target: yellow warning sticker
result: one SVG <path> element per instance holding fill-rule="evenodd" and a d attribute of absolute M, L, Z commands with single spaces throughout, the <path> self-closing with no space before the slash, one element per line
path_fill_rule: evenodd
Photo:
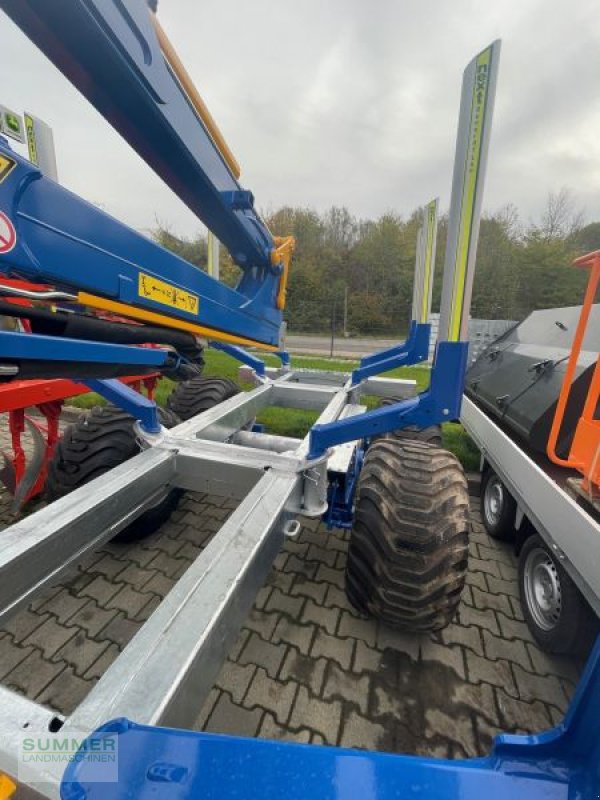
<path fill-rule="evenodd" d="M 198 314 L 199 308 L 199 297 L 149 275 L 143 273 L 139 273 L 138 293 L 141 298 L 153 301 L 160 304 L 193 314 Z"/>
<path fill-rule="evenodd" d="M 17 162 L 14 160 L 0 153 L 0 183 L 2 183 L 6 177 L 10 174 L 15 167 Z"/>

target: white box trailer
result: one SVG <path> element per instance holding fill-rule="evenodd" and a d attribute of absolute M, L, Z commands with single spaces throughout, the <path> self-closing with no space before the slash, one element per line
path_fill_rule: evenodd
<path fill-rule="evenodd" d="M 600 524 L 591 507 L 574 498 L 567 489 L 567 480 L 573 473 L 554 465 L 544 456 L 531 450 L 500 426 L 471 399 L 464 395 L 460 421 L 481 451 L 481 511 L 485 528 L 492 537 L 514 542 L 519 558 L 519 583 L 524 616 L 534 636 L 543 648 L 551 652 L 569 652 L 588 642 L 597 629 L 600 612 Z"/>

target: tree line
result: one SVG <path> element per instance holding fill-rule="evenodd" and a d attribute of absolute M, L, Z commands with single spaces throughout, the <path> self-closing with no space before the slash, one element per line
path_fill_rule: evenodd
<path fill-rule="evenodd" d="M 417 209 L 406 219 L 391 211 L 374 220 L 358 219 L 346 207 L 334 207 L 323 213 L 307 208 L 289 206 L 262 215 L 274 235 L 294 234 L 296 246 L 289 282 L 286 315 L 289 330 L 293 332 L 321 332 L 330 330 L 333 316 L 337 332 L 341 330 L 346 305 L 346 327 L 350 334 L 396 335 L 405 332 L 410 315 L 417 232 L 423 210 Z M 600 248 L 600 222 L 584 224 L 582 214 L 576 210 L 570 192 L 563 190 L 550 194 L 539 221 L 524 223 L 513 205 L 482 216 L 471 314 L 475 318 L 521 320 L 534 309 L 580 304 L 587 276 L 571 266 L 572 258 Z M 207 259 L 207 242 L 203 235 L 188 239 L 177 237 L 167 227 L 159 225 L 151 233 L 159 243 L 205 270 Z M 436 265 L 433 293 L 433 311 L 439 310 L 448 218 L 443 214 L 439 220 Z M 240 273 L 222 247 L 220 265 L 221 279 L 234 286 Z"/>

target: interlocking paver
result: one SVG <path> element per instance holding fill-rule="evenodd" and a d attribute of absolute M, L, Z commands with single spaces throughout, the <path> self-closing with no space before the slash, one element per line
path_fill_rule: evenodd
<path fill-rule="evenodd" d="M 483 655 L 483 647 L 480 630 L 477 626 L 463 626 L 452 622 L 449 626 L 442 630 L 441 635 L 443 641 L 445 645 L 459 645 L 470 649 L 479 655 Z"/>
<path fill-rule="evenodd" d="M 281 669 L 280 676 L 282 680 L 293 680 L 304 685 L 311 690 L 314 695 L 320 695 L 322 689 L 327 661 L 323 658 L 316 658 L 304 655 L 294 647 L 289 647 L 286 657 Z"/>
<path fill-rule="evenodd" d="M 480 572 L 496 578 L 500 578 L 500 571 L 498 562 L 470 557 L 469 560 L 469 568 L 473 573 Z"/>
<path fill-rule="evenodd" d="M 497 717 L 492 686 L 482 683 L 475 685 L 465 682 L 460 682 L 454 686 L 452 701 L 458 706 L 463 706 L 469 709 L 473 713 L 495 721 Z"/>
<path fill-rule="evenodd" d="M 59 593 L 50 598 L 38 609 L 43 612 L 44 610 L 49 608 L 54 616 L 56 616 L 61 623 L 66 623 L 89 602 L 88 598 L 75 596 L 65 589 L 62 589 Z"/>
<path fill-rule="evenodd" d="M 310 598 L 322 609 L 327 591 L 328 585 L 324 583 L 318 584 L 306 579 L 304 575 L 297 575 L 294 580 L 289 593 L 295 596 L 300 595 Z"/>
<path fill-rule="evenodd" d="M 525 623 L 515 619 L 509 618 L 502 613 L 497 613 L 497 619 L 500 627 L 501 635 L 506 639 L 520 639 L 524 641 L 530 641 L 530 631 Z"/>
<path fill-rule="evenodd" d="M 343 610 L 341 617 L 338 630 L 337 635 L 341 637 L 350 637 L 362 640 L 371 647 L 375 647 L 377 627 L 372 620 L 363 618 L 358 618 Z"/>
<path fill-rule="evenodd" d="M 160 572 L 154 572 L 153 576 L 150 579 L 143 587 L 142 591 L 145 593 L 152 593 L 162 597 L 166 596 L 173 587 L 175 581 L 170 577 Z"/>
<path fill-rule="evenodd" d="M 92 683 L 79 677 L 71 667 L 67 667 L 54 678 L 36 698 L 37 702 L 49 707 L 54 710 L 60 710 L 63 714 L 68 714 L 75 710 L 91 689 Z"/>
<path fill-rule="evenodd" d="M 243 666 L 231 660 L 227 660 L 221 670 L 216 685 L 224 691 L 229 692 L 234 702 L 240 704 L 244 697 L 255 673 L 257 668 L 251 664 Z"/>
<path fill-rule="evenodd" d="M 28 609 L 25 609 L 2 624 L 2 631 L 11 635 L 13 641 L 17 643 L 21 642 L 51 617 L 48 613 L 35 613 Z"/>
<path fill-rule="evenodd" d="M 87 600 L 85 605 L 69 619 L 69 624 L 74 625 L 85 629 L 90 637 L 95 637 L 108 625 L 110 621 L 114 619 L 119 612 L 115 609 L 109 610 L 101 607 L 93 600 Z"/>
<path fill-rule="evenodd" d="M 329 635 L 322 630 L 318 630 L 310 654 L 317 658 L 321 656 L 334 660 L 344 669 L 348 670 L 350 667 L 354 646 L 353 640 L 349 639 L 341 639 Z"/>
<path fill-rule="evenodd" d="M 345 721 L 342 735 L 340 743 L 341 747 L 372 750 L 390 750 L 391 732 L 382 725 L 363 716 L 352 710 Z"/>
<path fill-rule="evenodd" d="M 325 700 L 335 698 L 356 705 L 363 714 L 367 714 L 367 710 L 370 688 L 370 679 L 368 675 L 364 674 L 359 677 L 348 670 L 343 670 L 334 662 L 330 662 L 322 695 Z"/>
<path fill-rule="evenodd" d="M 467 674 L 469 681 L 473 683 L 485 682 L 500 687 L 504 687 L 509 693 L 516 695 L 517 691 L 510 667 L 509 663 L 505 661 L 499 660 L 494 661 L 478 656 L 471 652 L 466 652 Z"/>
<path fill-rule="evenodd" d="M 344 586 L 344 572 L 340 569 L 334 569 L 322 564 L 318 566 L 315 578 L 317 582 L 325 582 L 333 585 L 343 590 Z"/>
<path fill-rule="evenodd" d="M 493 660 L 500 659 L 505 659 L 514 663 L 519 664 L 526 669 L 531 669 L 531 662 L 524 642 L 520 640 L 509 640 L 490 634 L 489 631 L 483 631 L 484 648 L 487 657 Z"/>
<path fill-rule="evenodd" d="M 355 648 L 352 669 L 355 673 L 361 673 L 365 671 L 373 673 L 377 673 L 380 667 L 382 661 L 385 657 L 384 653 L 368 646 L 363 642 L 358 640 Z"/>
<path fill-rule="evenodd" d="M 280 570 L 274 569 L 269 575 L 267 579 L 267 584 L 273 589 L 277 589 L 285 594 L 289 594 L 294 583 L 299 578 L 292 573 L 285 573 Z"/>
<path fill-rule="evenodd" d="M 16 667 L 30 655 L 33 651 L 33 647 L 23 647 L 14 643 L 12 637 L 7 634 L 0 639 L 0 680 L 10 673 Z"/>
<path fill-rule="evenodd" d="M 244 706 L 251 708 L 257 706 L 273 714 L 279 724 L 285 724 L 288 720 L 298 687 L 296 683 L 290 680 L 280 681 L 269 678 L 264 669 L 258 668 L 251 682 L 243 702 Z"/>
<path fill-rule="evenodd" d="M 578 679 L 578 669 L 576 664 L 573 659 L 563 656 L 552 655 L 544 652 L 534 643 L 528 642 L 526 646 L 533 665 L 534 672 L 542 675 L 553 674 L 570 680 L 576 683 Z"/>
<path fill-rule="evenodd" d="M 94 599 L 99 605 L 104 607 L 125 585 L 121 583 L 114 583 L 101 576 L 97 576 L 79 592 L 82 595 Z"/>
<path fill-rule="evenodd" d="M 488 591 L 488 587 L 484 573 L 476 571 L 470 568 L 468 573 L 466 577 L 466 582 L 469 587 L 478 588 L 482 591 L 486 592 Z"/>
<path fill-rule="evenodd" d="M 140 567 L 137 563 L 130 562 L 114 576 L 118 581 L 126 584 L 127 586 L 137 590 L 142 590 L 155 575 L 156 573 L 152 570 L 147 569 Z M 120 566 L 123 567 L 123 561 Z"/>
<path fill-rule="evenodd" d="M 276 677 L 285 656 L 285 646 L 273 644 L 264 640 L 255 633 L 252 633 L 240 656 L 236 659 L 242 664 L 250 664 L 263 667 L 270 677 Z"/>
<path fill-rule="evenodd" d="M 514 614 L 509 597 L 505 595 L 492 594 L 476 586 L 472 586 L 472 592 L 474 604 L 477 609 L 497 611 L 502 612 L 509 618 L 513 618 Z"/>
<path fill-rule="evenodd" d="M 550 705 L 557 706 L 563 713 L 566 709 L 567 703 L 567 695 L 560 680 L 556 676 L 550 675 L 543 676 L 535 675 L 515 664 L 513 667 L 513 673 L 515 677 L 520 699 L 529 702 L 539 699 Z"/>
<path fill-rule="evenodd" d="M 286 614 L 292 618 L 298 620 L 301 618 L 302 610 L 306 601 L 304 597 L 300 596 L 292 596 L 281 591 L 275 587 L 272 592 L 266 605 L 266 610 Z"/>
<path fill-rule="evenodd" d="M 266 713 L 263 719 L 259 732 L 259 736 L 266 739 L 286 741 L 307 744 L 311 742 L 311 732 L 307 729 L 303 729 L 299 731 L 295 731 L 283 725 L 278 725 L 275 720 L 274 716 L 270 713 Z"/>
<path fill-rule="evenodd" d="M 302 622 L 313 623 L 325 629 L 325 631 L 331 635 L 335 634 L 340 615 L 340 610 L 336 608 L 326 608 L 310 599 L 308 599 L 304 607 L 302 618 Z M 347 614 L 347 612 L 341 612 L 343 614 Z"/>
<path fill-rule="evenodd" d="M 66 662 L 73 670 L 76 675 L 83 676 L 89 669 L 101 656 L 108 646 L 108 642 L 98 642 L 88 637 L 83 630 L 78 630 L 76 634 L 64 645 L 55 654 L 54 660 Z"/>
<path fill-rule="evenodd" d="M 501 721 L 506 730 L 542 731 L 550 727 L 552 722 L 548 709 L 543 703 L 537 700 L 530 703 L 511 697 L 500 689 L 495 689 Z"/>
<path fill-rule="evenodd" d="M 38 647 L 43 653 L 45 658 L 50 659 L 67 641 L 75 636 L 79 629 L 73 626 L 61 626 L 53 617 L 46 620 L 43 624 L 30 633 L 23 641 L 24 646 L 32 645 Z"/>
<path fill-rule="evenodd" d="M 418 700 L 413 694 L 399 691 L 397 685 L 392 687 L 388 683 L 374 678 L 371 682 L 372 686 L 370 702 L 370 708 L 374 719 L 385 720 L 389 724 L 393 721 L 398 722 L 409 723 L 418 712 Z"/>
<path fill-rule="evenodd" d="M 470 715 L 459 714 L 449 715 L 437 708 L 429 708 L 426 712 L 426 738 L 436 739 L 441 736 L 447 741 L 460 747 L 465 756 L 473 756 L 477 754 L 475 739 L 475 734 L 472 724 L 472 719 Z M 455 752 L 455 756 L 459 754 Z"/>
<path fill-rule="evenodd" d="M 120 573 L 123 577 L 119 579 L 125 582 L 130 582 L 129 577 L 125 572 L 133 567 L 122 560 L 117 558 L 112 553 L 105 553 L 99 561 L 94 564 L 93 571 L 103 576 L 109 580 L 114 580 Z"/>
<path fill-rule="evenodd" d="M 169 578 L 175 579 L 182 567 L 186 567 L 190 564 L 183 559 L 171 556 L 164 552 L 156 552 L 153 558 L 149 561 L 147 566 L 151 569 L 161 572 Z M 156 591 L 149 588 L 150 581 L 145 588 L 148 590 Z"/>
<path fill-rule="evenodd" d="M 149 598 L 147 593 L 138 591 L 131 586 L 127 585 L 121 588 L 118 592 L 105 606 L 109 609 L 115 609 L 122 610 L 128 618 L 135 618 L 148 602 Z"/>
<path fill-rule="evenodd" d="M 497 578 L 492 575 L 486 575 L 486 581 L 490 592 L 492 593 L 508 595 L 518 599 L 519 597 L 519 591 L 516 577 L 512 580 L 507 580 L 503 578 Z"/>
<path fill-rule="evenodd" d="M 205 725 L 205 730 L 217 733 L 221 733 L 252 737 L 256 735 L 264 712 L 261 708 L 247 709 L 234 703 L 228 694 L 223 692 L 220 696 Z"/>
<path fill-rule="evenodd" d="M 337 743 L 341 723 L 342 703 L 337 700 L 326 702 L 311 696 L 306 687 L 300 686 L 290 721 L 291 728 L 304 728 L 309 727 L 322 735 L 326 744 L 333 745 Z"/>
<path fill-rule="evenodd" d="M 498 635 L 500 634 L 498 623 L 495 614 L 491 610 L 483 611 L 469 606 L 461 605 L 459 611 L 459 616 L 460 624 L 466 626 L 475 625 Z"/>
<path fill-rule="evenodd" d="M 460 647 L 444 645 L 427 638 L 425 638 L 421 646 L 421 657 L 423 661 L 437 662 L 449 667 L 464 680 L 465 676 L 465 667 L 463 651 Z"/>
<path fill-rule="evenodd" d="M 94 662 L 84 675 L 85 680 L 97 680 L 102 676 L 118 656 L 120 651 L 117 645 L 113 643 L 109 643 L 107 648 L 102 654 L 99 659 Z"/>
<path fill-rule="evenodd" d="M 310 651 L 311 645 L 315 636 L 315 626 L 311 624 L 298 624 L 281 615 L 272 636 L 272 641 L 277 644 L 282 643 L 286 643 L 296 646 L 301 653 L 307 655 Z"/>
<path fill-rule="evenodd" d="M 3 681 L 9 688 L 18 690 L 33 699 L 37 699 L 38 695 L 65 669 L 64 662 L 55 663 L 46 659 L 41 651 L 33 649 L 26 658 L 10 671 Z"/>
<path fill-rule="evenodd" d="M 270 613 L 257 609 L 255 605 L 244 622 L 244 627 L 259 634 L 262 638 L 267 640 L 271 639 L 280 618 L 277 613 Z"/>
<path fill-rule="evenodd" d="M 119 648 L 123 649 L 138 631 L 141 626 L 141 622 L 128 619 L 123 612 L 118 612 L 117 616 L 115 616 L 101 632 L 98 638 L 111 641 L 116 644 Z"/>

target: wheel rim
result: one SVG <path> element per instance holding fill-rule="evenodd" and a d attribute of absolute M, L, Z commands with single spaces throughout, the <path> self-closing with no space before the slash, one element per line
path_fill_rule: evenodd
<path fill-rule="evenodd" d="M 503 485 L 497 477 L 493 476 L 487 482 L 484 494 L 484 512 L 487 522 L 492 526 L 496 526 L 500 521 L 505 502 L 505 490 Z"/>
<path fill-rule="evenodd" d="M 562 608 L 562 593 L 559 574 L 556 566 L 549 553 L 539 546 L 533 549 L 527 556 L 524 568 L 524 588 L 527 605 L 537 626 L 545 631 L 550 631 L 558 625 Z"/>

